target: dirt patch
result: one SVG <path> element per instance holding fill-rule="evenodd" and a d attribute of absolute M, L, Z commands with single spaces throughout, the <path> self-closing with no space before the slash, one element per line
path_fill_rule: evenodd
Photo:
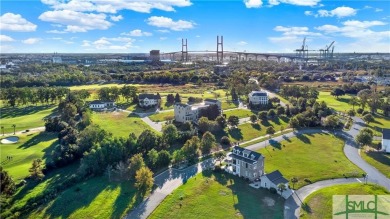
<path fill-rule="evenodd" d="M 18 142 L 19 141 L 19 137 L 15 136 L 12 136 L 5 138 L 1 140 L 1 143 L 4 144 L 14 144 Z"/>
<path fill-rule="evenodd" d="M 263 203 L 269 207 L 271 207 L 275 205 L 275 200 L 269 197 L 266 197 L 262 199 Z"/>

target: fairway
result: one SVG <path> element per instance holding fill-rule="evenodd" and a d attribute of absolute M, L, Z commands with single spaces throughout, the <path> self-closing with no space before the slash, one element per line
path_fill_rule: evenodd
<path fill-rule="evenodd" d="M 327 105 L 327 106 L 336 110 L 336 111 L 345 112 L 352 108 L 352 105 L 349 105 L 349 100 L 352 96 L 347 94 L 347 95 L 340 96 L 338 99 L 330 94 L 330 92 L 326 92 L 320 91 L 322 92 L 319 92 L 318 102 L 324 101 Z M 358 107 L 359 106 L 355 106 L 355 111 Z"/>
<path fill-rule="evenodd" d="M 183 219 L 214 218 L 268 218 L 279 219 L 283 218 L 283 209 L 284 199 L 277 195 L 271 194 L 268 190 L 262 189 L 255 189 L 249 186 L 245 180 L 227 173 L 213 173 L 210 171 L 205 171 L 190 179 L 183 185 L 178 188 L 161 203 L 150 216 L 149 218 Z"/>
<path fill-rule="evenodd" d="M 18 180 L 28 176 L 29 174 L 28 170 L 31 166 L 33 160 L 39 158 L 43 159 L 45 161 L 51 157 L 51 152 L 57 144 L 57 133 L 52 133 L 40 132 L 42 133 L 27 134 L 19 135 L 19 142 L 15 144 L 0 144 L 1 156 L 1 164 L 18 183 Z M 14 158 L 12 160 L 8 160 L 6 156 L 11 156 Z"/>
<path fill-rule="evenodd" d="M 295 188 L 296 189 L 308 184 L 308 180 L 314 182 L 328 179 L 358 176 L 360 176 L 363 172 L 346 158 L 343 151 L 344 141 L 329 134 L 321 133 L 319 134 L 305 134 L 283 141 L 280 143 L 277 142 L 258 151 L 264 155 L 266 159 L 265 166 L 265 172 L 269 173 L 275 170 L 278 170 L 289 180 L 294 177 L 298 178 L 298 183 L 296 183 Z"/>
<path fill-rule="evenodd" d="M 307 205 L 301 208 L 301 212 L 302 216 L 299 218 L 309 219 L 328 218 L 332 218 L 332 205 L 333 195 L 378 195 L 389 194 L 389 192 L 384 188 L 377 185 L 369 184 L 355 183 L 351 183 L 353 184 L 338 185 L 325 188 L 319 190 L 309 195 L 304 201 Z M 372 217 L 366 217 L 369 218 L 374 218 Z"/>
<path fill-rule="evenodd" d="M 99 125 L 103 129 L 107 131 L 112 133 L 114 137 L 123 137 L 127 138 L 131 132 L 138 136 L 145 130 L 148 129 L 155 131 L 151 127 L 141 120 L 138 116 L 130 114 L 123 112 L 94 112 L 92 115 L 92 123 Z"/>
<path fill-rule="evenodd" d="M 35 106 L 15 108 L 11 108 L 7 107 L 5 108 L 1 108 L 1 116 L 0 123 L 4 128 L 4 133 L 13 133 L 14 129 L 12 125 L 16 124 L 15 130 L 18 131 L 44 126 L 44 118 L 54 114 L 57 108 L 52 105 L 47 106 L 39 106 L 35 107 Z"/>

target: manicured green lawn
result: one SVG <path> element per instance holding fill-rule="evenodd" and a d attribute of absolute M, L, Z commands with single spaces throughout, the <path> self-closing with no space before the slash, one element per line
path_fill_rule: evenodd
<path fill-rule="evenodd" d="M 154 130 L 137 116 L 133 115 L 129 115 L 128 113 L 122 112 L 109 112 L 105 113 L 95 112 L 92 115 L 92 123 L 96 124 L 107 131 L 112 133 L 114 136 L 127 138 L 131 132 L 138 136 L 146 129 Z"/>
<path fill-rule="evenodd" d="M 369 124 L 369 125 L 373 127 L 384 128 L 390 128 L 390 118 L 388 117 L 382 116 L 384 115 L 374 114 L 375 121 Z"/>
<path fill-rule="evenodd" d="M 186 183 L 178 188 L 161 203 L 150 216 L 151 219 L 158 218 L 177 219 L 217 218 L 283 218 L 283 211 L 284 199 L 274 194 L 272 194 L 267 190 L 251 188 L 246 181 L 230 174 L 224 173 L 212 173 L 208 170 L 188 180 Z"/>
<path fill-rule="evenodd" d="M 321 91 L 319 94 L 318 100 L 319 102 L 324 101 L 326 102 L 327 106 L 332 108 L 338 111 L 343 112 L 348 111 L 346 110 L 352 109 L 352 106 L 348 104 L 349 100 L 349 99 L 353 96 L 349 95 L 340 96 L 338 99 L 330 94 L 330 92 L 327 92 Z M 355 110 L 357 107 L 358 106 L 355 106 Z"/>
<path fill-rule="evenodd" d="M 345 176 L 349 177 L 356 176 L 360 176 L 363 172 L 346 158 L 343 151 L 344 141 L 329 134 L 307 134 L 288 139 L 280 143 L 277 142 L 258 151 L 265 156 L 265 171 L 269 173 L 275 170 L 278 170 L 289 180 L 294 177 L 298 178 L 298 182 L 295 186 L 295 188 L 299 188 L 307 184 L 306 179 L 312 182 L 335 178 L 341 178 Z"/>
<path fill-rule="evenodd" d="M 274 127 L 275 131 L 280 131 L 280 127 L 283 126 L 285 130 L 287 128 L 289 119 L 287 117 L 283 117 L 279 118 L 278 117 L 272 120 L 262 121 L 261 121 L 257 123 L 253 124 L 249 122 L 240 125 L 236 128 L 232 128 L 230 129 L 226 128 L 222 131 L 215 133 L 216 137 L 216 139 L 220 140 L 222 136 L 228 136 L 231 140 L 232 141 L 246 141 L 259 137 L 266 135 L 266 129 L 271 126 Z"/>
<path fill-rule="evenodd" d="M 367 149 L 369 150 L 362 150 L 360 153 L 361 157 L 368 163 L 373 166 L 386 176 L 389 178 L 390 178 L 390 154 L 387 154 L 382 152 L 378 152 L 371 150 Z"/>
<path fill-rule="evenodd" d="M 157 113 L 150 116 L 149 117 L 152 121 L 156 122 L 160 122 L 168 120 L 172 120 L 174 117 L 174 111 L 169 111 L 167 112 Z"/>
<path fill-rule="evenodd" d="M 249 117 L 253 114 L 255 114 L 251 111 L 246 109 L 233 109 L 235 110 L 224 111 L 223 114 L 226 114 L 226 118 L 228 118 L 233 115 L 236 116 L 238 116 L 240 118 L 245 118 Z"/>
<path fill-rule="evenodd" d="M 238 103 L 236 103 L 231 101 L 225 100 L 227 101 L 222 101 L 222 104 L 221 105 L 223 110 L 236 108 L 238 107 Z"/>
<path fill-rule="evenodd" d="M 18 183 L 18 180 L 28 176 L 29 174 L 28 170 L 31 166 L 32 160 L 40 158 L 45 161 L 51 157 L 51 152 L 58 143 L 57 138 L 57 134 L 53 133 L 40 132 L 42 133 L 27 134 L 19 135 L 19 142 L 15 144 L 0 144 L 1 156 L 1 164 Z M 13 156 L 12 160 L 8 160 L 6 156 Z"/>
<path fill-rule="evenodd" d="M 55 113 L 56 106 L 52 105 L 46 106 L 40 106 L 18 107 L 13 108 L 9 107 L 5 107 L 0 109 L 1 114 L 0 125 L 4 127 L 4 133 L 10 133 L 14 131 L 12 124 L 16 125 L 15 131 L 19 131 L 37 127 L 44 126 L 44 118 Z"/>
<path fill-rule="evenodd" d="M 390 194 L 386 189 L 377 185 L 356 183 L 333 186 L 321 189 L 309 195 L 304 201 L 305 205 L 301 209 L 301 218 L 306 219 L 331 218 L 332 218 L 332 213 L 333 195 L 379 195 Z"/>

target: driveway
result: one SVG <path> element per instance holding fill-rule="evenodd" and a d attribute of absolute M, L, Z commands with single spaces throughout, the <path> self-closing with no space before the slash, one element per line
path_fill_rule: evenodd
<path fill-rule="evenodd" d="M 151 195 L 129 213 L 125 218 L 128 219 L 143 219 L 148 217 L 157 207 L 165 198 L 165 197 L 171 193 L 190 178 L 201 172 L 206 169 L 214 167 L 213 159 L 210 158 L 199 163 L 193 165 L 182 170 L 173 169 L 171 168 L 158 175 L 154 177 L 155 184 L 159 187 L 153 191 Z"/>
<path fill-rule="evenodd" d="M 265 90 L 268 94 L 269 98 L 278 97 L 275 93 L 271 92 L 272 91 Z M 284 107 L 286 107 L 286 104 L 282 101 L 280 101 L 280 105 Z"/>

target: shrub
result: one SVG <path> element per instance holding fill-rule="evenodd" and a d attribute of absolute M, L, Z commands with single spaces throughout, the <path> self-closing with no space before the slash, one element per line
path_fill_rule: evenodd
<path fill-rule="evenodd" d="M 359 108 L 355 111 L 359 114 L 362 114 L 363 113 L 363 109 L 361 108 Z"/>
<path fill-rule="evenodd" d="M 227 136 L 223 136 L 221 139 L 221 141 L 220 141 L 222 145 L 229 145 L 230 147 L 231 143 L 230 140 Z"/>
<path fill-rule="evenodd" d="M 313 182 L 309 179 L 305 178 L 304 181 L 310 184 Z"/>
<path fill-rule="evenodd" d="M 214 168 L 214 172 L 221 172 L 222 170 L 221 166 L 219 165 L 215 165 Z"/>
<path fill-rule="evenodd" d="M 272 194 L 276 194 L 277 192 L 278 191 L 274 188 L 272 186 L 269 190 Z"/>

